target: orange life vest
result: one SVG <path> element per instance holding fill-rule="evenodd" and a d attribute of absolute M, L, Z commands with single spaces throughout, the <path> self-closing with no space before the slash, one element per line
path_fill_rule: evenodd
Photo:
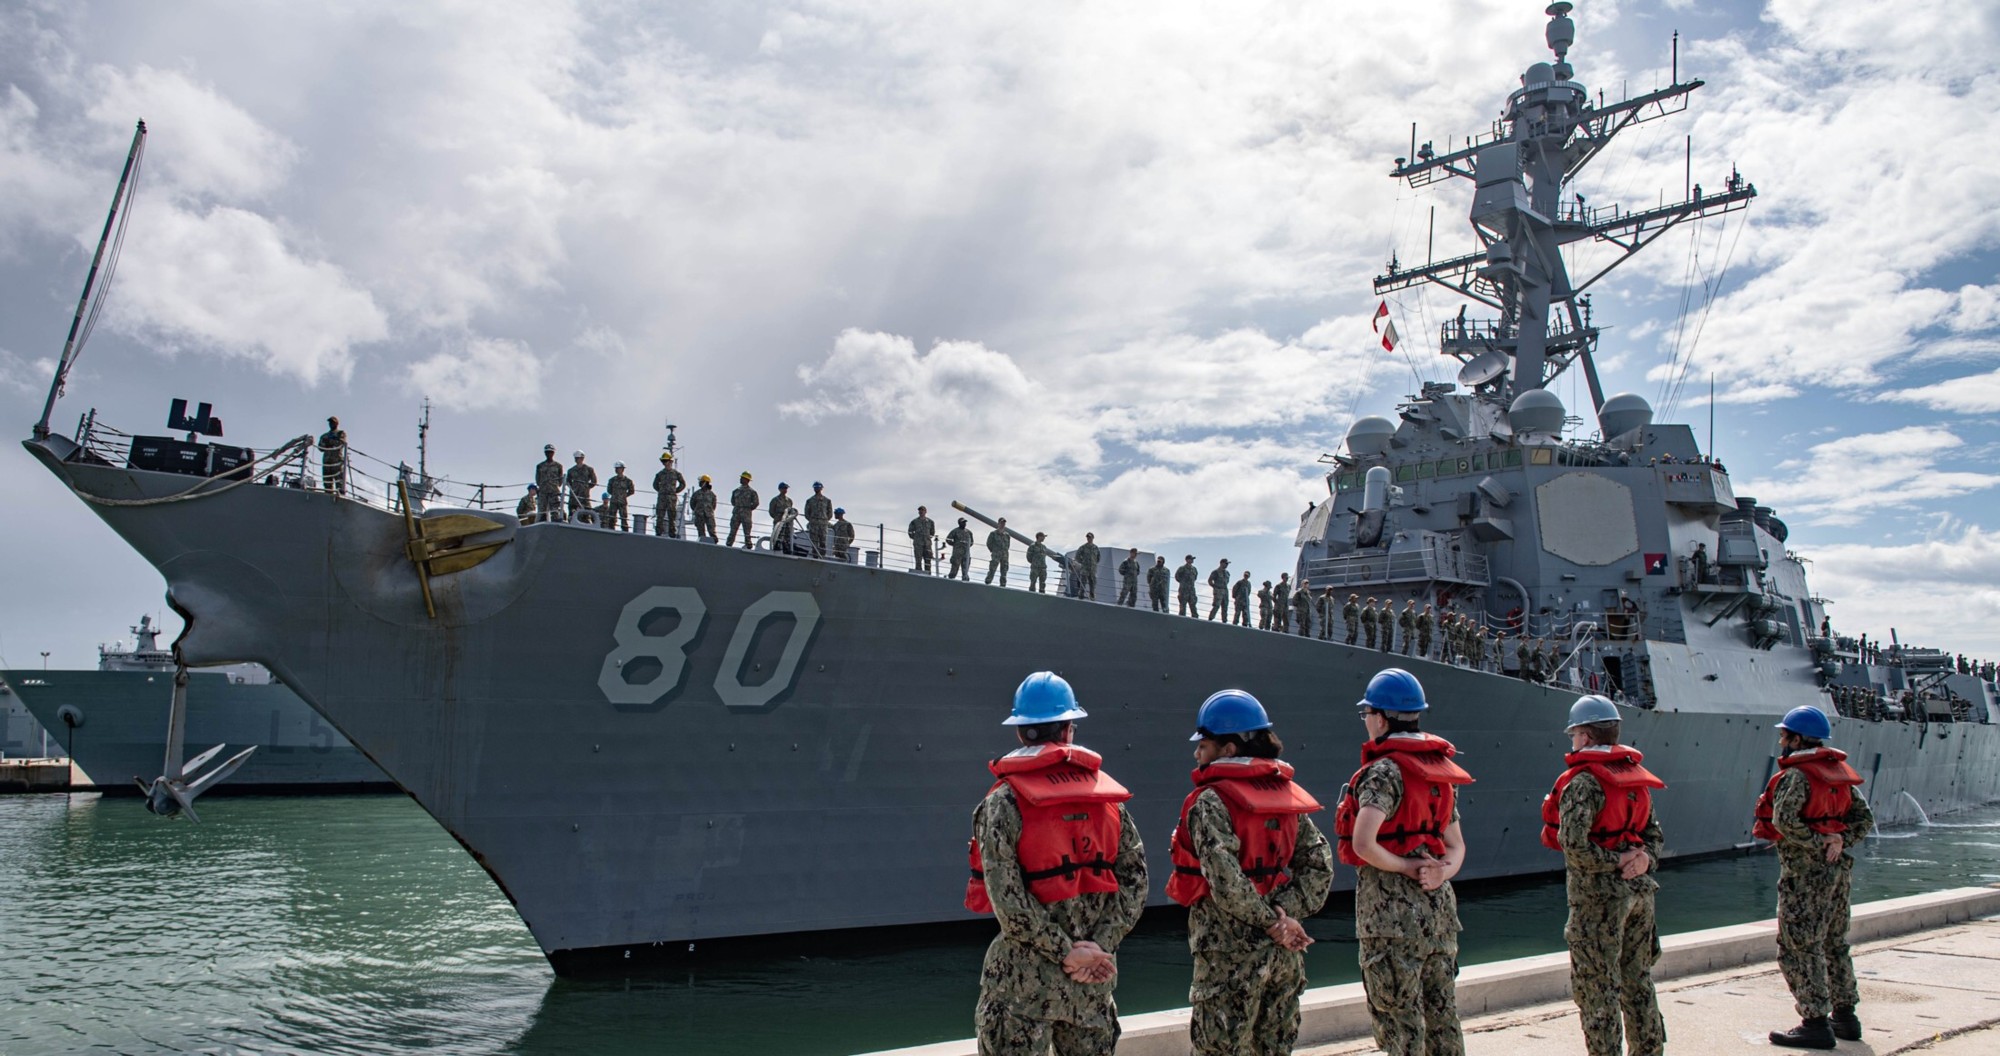
<path fill-rule="evenodd" d="M 1814 749 L 1794 752 L 1778 759 L 1778 767 L 1756 804 L 1752 832 L 1754 837 L 1773 842 L 1780 841 L 1782 834 L 1773 821 L 1773 801 L 1776 787 L 1785 770 L 1796 768 L 1808 778 L 1810 789 L 1801 819 L 1813 832 L 1826 834 L 1846 832 L 1845 818 L 1852 803 L 1852 788 L 1863 783 L 1863 778 L 1845 762 L 1846 753 L 1823 745 Z"/>
<path fill-rule="evenodd" d="M 1643 754 L 1628 746 L 1618 745 L 1590 748 L 1565 754 L 1564 760 L 1568 767 L 1542 802 L 1543 845 L 1559 851 L 1560 798 L 1577 774 L 1589 771 L 1604 791 L 1605 801 L 1591 827 L 1590 841 L 1607 850 L 1618 851 L 1643 844 L 1643 833 L 1651 817 L 1651 789 L 1667 787 L 1663 781 L 1642 766 Z"/>
<path fill-rule="evenodd" d="M 1323 806 L 1292 780 L 1293 767 L 1280 760 L 1229 757 L 1193 771 L 1195 790 L 1186 797 L 1170 845 L 1173 872 L 1166 886 L 1167 897 L 1184 906 L 1192 906 L 1211 892 L 1188 830 L 1188 813 L 1204 788 L 1214 788 L 1230 814 L 1232 828 L 1239 843 L 1238 864 L 1260 895 L 1267 895 L 1290 879 L 1286 869 L 1297 843 L 1298 816 L 1323 810 Z"/>
<path fill-rule="evenodd" d="M 1420 850 L 1439 857 L 1444 853 L 1443 835 L 1455 811 L 1456 786 L 1472 783 L 1474 779 L 1451 759 L 1457 749 L 1446 740 L 1430 734 L 1394 734 L 1366 742 L 1362 748 L 1363 765 L 1350 780 L 1336 813 L 1335 828 L 1339 861 L 1356 867 L 1368 864 L 1354 851 L 1352 842 L 1358 807 L 1354 792 L 1368 767 L 1381 758 L 1391 758 L 1400 769 L 1405 788 L 1396 813 L 1387 819 L 1377 834 L 1377 842 L 1392 853 L 1406 857 Z"/>
<path fill-rule="evenodd" d="M 1073 745 L 1039 745 L 1020 749 L 988 764 L 997 779 L 993 790 L 1004 784 L 1011 788 L 1023 820 L 1016 851 L 1029 892 L 1045 905 L 1088 893 L 1117 891 L 1118 883 L 1113 869 L 1120 845 L 1121 823 L 1118 804 L 1130 799 L 1132 793 L 1101 770 L 1102 757 L 1087 749 Z M 965 908 L 977 913 L 992 913 L 977 837 L 969 846 L 970 875 L 965 894 Z"/>

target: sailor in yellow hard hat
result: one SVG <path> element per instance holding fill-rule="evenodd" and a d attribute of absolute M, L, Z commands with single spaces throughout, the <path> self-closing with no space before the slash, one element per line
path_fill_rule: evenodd
<path fill-rule="evenodd" d="M 688 496 L 688 506 L 699 540 L 712 543 L 718 540 L 715 518 L 717 496 L 711 476 L 704 474 L 698 478 L 698 487 Z"/>
<path fill-rule="evenodd" d="M 732 492 L 730 499 L 732 509 L 730 534 L 725 544 L 733 547 L 740 527 L 743 538 L 743 545 L 747 550 L 754 547 L 752 519 L 760 504 L 759 494 L 749 485 L 752 478 L 750 472 L 746 470 L 740 476 L 741 485 Z"/>
<path fill-rule="evenodd" d="M 656 493 L 654 535 L 666 535 L 676 538 L 681 538 L 680 507 L 680 494 L 686 487 L 685 477 L 674 467 L 672 453 L 664 450 L 660 455 L 661 469 L 657 471 L 653 481 L 653 488 Z"/>

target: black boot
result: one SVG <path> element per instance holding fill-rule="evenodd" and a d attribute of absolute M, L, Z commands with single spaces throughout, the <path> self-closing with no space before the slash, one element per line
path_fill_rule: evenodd
<path fill-rule="evenodd" d="M 1795 1048 L 1834 1049 L 1837 1043 L 1828 1019 L 1824 1017 L 1803 1019 L 1800 1025 L 1787 1031 L 1774 1031 L 1769 1033 L 1769 1041 L 1775 1046 Z"/>
<path fill-rule="evenodd" d="M 1836 1006 L 1828 1022 L 1831 1030 L 1835 1037 L 1843 1040 L 1858 1041 L 1862 1036 L 1862 1028 L 1854 1006 Z"/>

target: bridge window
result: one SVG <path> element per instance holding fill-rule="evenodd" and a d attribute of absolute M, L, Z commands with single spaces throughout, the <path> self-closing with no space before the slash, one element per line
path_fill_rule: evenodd
<path fill-rule="evenodd" d="M 1530 465 L 1549 465 L 1552 461 L 1552 453 L 1550 449 L 1545 447 L 1539 447 L 1531 451 Z"/>
<path fill-rule="evenodd" d="M 1409 482 L 1415 478 L 1415 466 L 1406 464 L 1398 467 L 1395 479 L 1399 482 Z"/>
<path fill-rule="evenodd" d="M 1420 479 L 1426 479 L 1434 477 L 1436 473 L 1436 467 L 1434 463 L 1428 462 L 1416 465 L 1416 476 Z"/>
<path fill-rule="evenodd" d="M 1519 450 L 1511 450 L 1506 453 L 1505 465 L 1511 468 L 1521 466 L 1522 462 L 1521 453 Z"/>

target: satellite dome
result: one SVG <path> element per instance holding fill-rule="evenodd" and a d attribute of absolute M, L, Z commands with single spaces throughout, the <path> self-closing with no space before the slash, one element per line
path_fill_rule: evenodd
<path fill-rule="evenodd" d="M 1516 434 L 1524 436 L 1535 434 L 1554 436 L 1560 434 L 1566 414 L 1565 407 L 1556 395 L 1544 389 L 1532 389 L 1523 392 L 1513 400 L 1508 412 L 1508 421 Z"/>
<path fill-rule="evenodd" d="M 1644 397 L 1628 392 L 1614 395 L 1607 399 L 1599 409 L 1598 414 L 1603 436 L 1607 441 L 1651 424 L 1654 412 Z"/>
<path fill-rule="evenodd" d="M 1360 457 L 1380 456 L 1386 452 L 1390 440 L 1396 430 L 1396 424 L 1386 418 L 1378 416 L 1368 416 L 1356 420 L 1347 432 L 1347 444 L 1350 454 Z"/>
<path fill-rule="evenodd" d="M 1524 86 L 1532 86 L 1540 84 L 1548 84 L 1557 80 L 1554 68 L 1551 64 L 1544 62 L 1537 62 L 1529 67 L 1523 77 Z"/>

